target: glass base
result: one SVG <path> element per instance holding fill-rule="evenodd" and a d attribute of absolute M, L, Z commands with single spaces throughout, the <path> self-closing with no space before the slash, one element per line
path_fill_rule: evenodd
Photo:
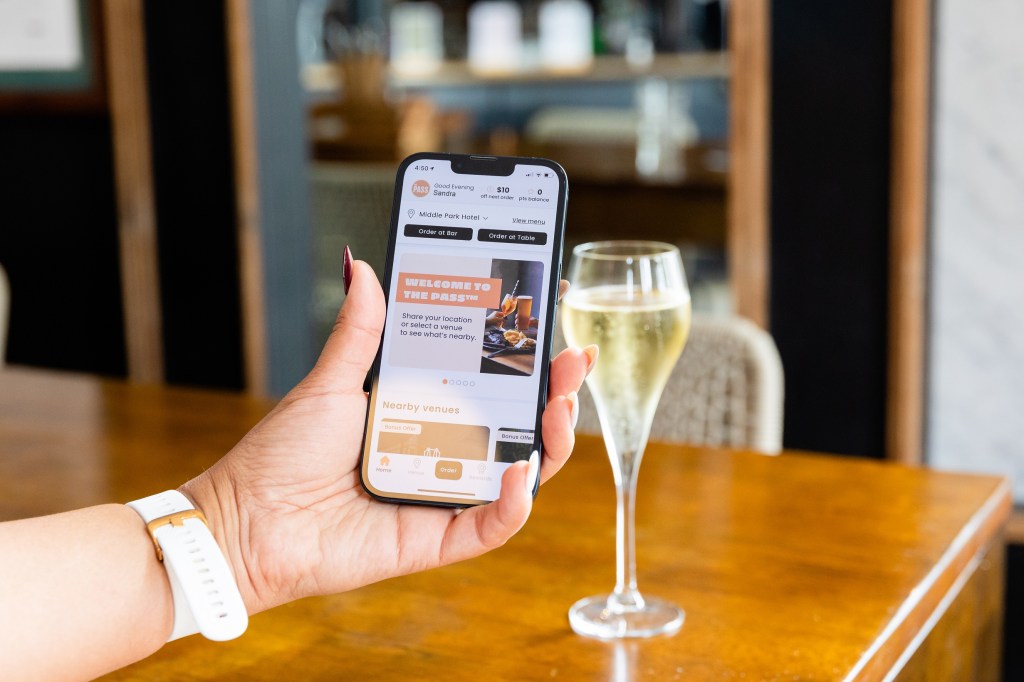
<path fill-rule="evenodd" d="M 584 636 L 607 640 L 623 638 L 644 638 L 662 635 L 669 635 L 677 633 L 684 622 L 685 614 L 681 609 L 670 603 L 656 598 L 643 597 L 643 606 L 625 607 L 616 606 L 612 595 L 600 595 L 586 598 L 575 603 L 569 610 L 569 619 L 572 629 L 577 633 Z"/>

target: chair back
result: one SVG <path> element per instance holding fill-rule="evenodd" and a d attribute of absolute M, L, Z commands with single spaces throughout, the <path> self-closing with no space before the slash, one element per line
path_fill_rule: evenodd
<path fill-rule="evenodd" d="M 687 345 L 665 388 L 651 430 L 651 439 L 702 445 L 753 449 L 768 454 L 777 454 L 781 451 L 784 380 L 780 355 L 770 335 L 746 319 L 732 316 L 711 316 L 695 315 Z M 600 433 L 600 424 L 589 390 L 581 389 L 579 432 Z M 565 346 L 559 330 L 554 343 Z"/>

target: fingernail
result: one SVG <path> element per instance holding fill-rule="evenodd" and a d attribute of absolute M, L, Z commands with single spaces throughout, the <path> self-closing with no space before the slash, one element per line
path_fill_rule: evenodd
<path fill-rule="evenodd" d="M 589 362 L 586 374 L 588 377 L 595 366 L 599 356 L 599 347 L 593 344 L 584 348 L 583 352 L 588 356 Z"/>
<path fill-rule="evenodd" d="M 570 413 L 571 425 L 574 430 L 578 424 L 579 414 L 579 408 L 578 393 L 574 391 L 566 396 L 567 400 L 571 403 Z"/>
<path fill-rule="evenodd" d="M 539 454 L 535 449 L 529 459 L 528 469 L 526 477 L 526 491 L 528 495 L 532 495 L 536 489 L 539 475 Z"/>
<path fill-rule="evenodd" d="M 344 266 L 343 271 L 344 289 L 346 296 L 351 285 L 353 273 L 353 266 L 352 255 L 349 247 L 346 245 L 344 253 Z"/>
<path fill-rule="evenodd" d="M 558 301 L 560 302 L 565 296 L 567 294 L 571 287 L 570 283 L 564 280 L 562 280 L 559 285 Z"/>

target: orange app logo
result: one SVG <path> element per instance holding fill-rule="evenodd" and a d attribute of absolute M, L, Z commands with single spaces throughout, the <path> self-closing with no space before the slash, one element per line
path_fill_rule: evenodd
<path fill-rule="evenodd" d="M 429 183 L 424 180 L 418 180 L 413 183 L 411 190 L 413 195 L 421 198 L 429 194 L 431 188 Z"/>

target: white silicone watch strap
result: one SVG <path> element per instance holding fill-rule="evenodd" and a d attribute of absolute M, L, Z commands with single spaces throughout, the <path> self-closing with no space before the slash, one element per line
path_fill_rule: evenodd
<path fill-rule="evenodd" d="M 237 584 L 227 563 L 211 532 L 200 519 L 190 518 L 178 525 L 165 524 L 154 529 L 153 534 L 163 554 L 163 562 L 168 574 L 174 602 L 174 626 L 169 641 L 200 632 L 209 640 L 224 641 L 239 637 L 247 627 L 248 617 Z M 177 491 L 167 491 L 127 504 L 147 522 L 194 508 L 187 498 Z"/>

